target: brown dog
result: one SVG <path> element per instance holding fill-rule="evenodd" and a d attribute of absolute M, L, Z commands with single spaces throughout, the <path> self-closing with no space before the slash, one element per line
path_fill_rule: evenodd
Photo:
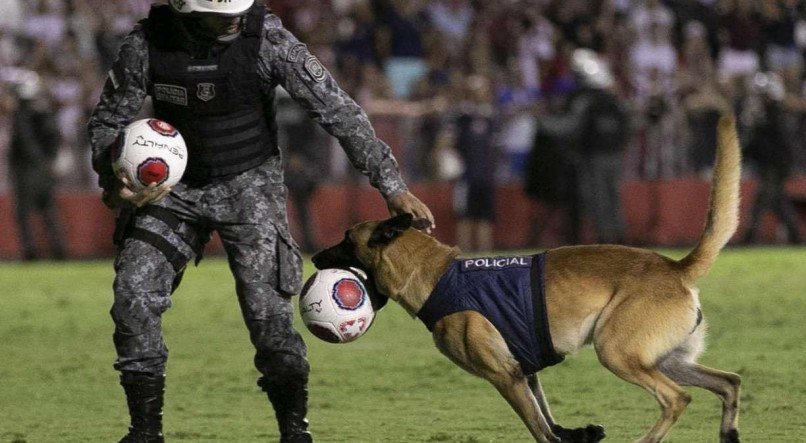
<path fill-rule="evenodd" d="M 549 250 L 545 253 L 544 284 L 545 309 L 552 349 L 559 355 L 571 354 L 587 344 L 593 344 L 600 362 L 620 378 L 644 388 L 656 397 L 661 407 L 661 417 L 639 441 L 660 442 L 692 399 L 680 386 L 697 386 L 715 393 L 724 405 L 719 439 L 723 443 L 737 443 L 740 376 L 698 365 L 696 359 L 703 349 L 705 330 L 695 283 L 708 272 L 720 251 L 735 231 L 738 223 L 740 154 L 733 117 L 722 117 L 718 129 L 719 140 L 709 211 L 701 239 L 693 251 L 679 262 L 646 250 L 613 245 L 574 246 Z M 313 262 L 319 269 L 355 266 L 368 272 L 374 291 L 399 303 L 413 316 L 418 314 L 459 253 L 458 249 L 443 244 L 419 230 L 425 228 L 410 216 L 399 216 L 388 220 L 364 222 L 348 230 L 342 243 L 314 255 Z M 536 375 L 526 374 L 508 347 L 500 331 L 484 316 L 474 310 L 464 310 L 442 317 L 433 326 L 433 336 L 438 349 L 465 370 L 489 381 L 514 408 L 536 440 L 542 442 L 573 441 L 597 441 L 605 436 L 598 425 L 571 430 L 560 427 L 554 422 Z"/>

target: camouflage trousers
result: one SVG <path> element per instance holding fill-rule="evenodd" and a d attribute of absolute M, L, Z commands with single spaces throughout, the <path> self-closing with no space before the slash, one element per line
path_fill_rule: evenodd
<path fill-rule="evenodd" d="M 243 317 L 256 350 L 254 364 L 267 380 L 307 380 L 309 368 L 306 358 L 306 347 L 299 333 L 293 328 L 291 295 L 299 292 L 301 284 L 301 259 L 298 248 L 289 234 L 285 209 L 286 190 L 282 182 L 282 169 L 279 157 L 275 157 L 258 167 L 227 180 L 193 188 L 181 183 L 175 186 L 169 196 L 156 205 L 174 214 L 180 223 L 174 226 L 140 209 L 126 222 L 128 234 L 135 230 L 144 231 L 163 240 L 187 261 L 200 259 L 188 243 L 189 234 L 194 234 L 201 244 L 209 240 L 211 231 L 217 231 L 225 248 Z M 114 342 L 117 353 L 115 368 L 119 370 L 163 374 L 168 355 L 161 331 L 161 316 L 171 305 L 171 295 L 181 278 L 183 269 L 177 269 L 162 250 L 150 242 L 124 234 L 115 263 L 114 302 L 110 313 L 115 323 Z"/>

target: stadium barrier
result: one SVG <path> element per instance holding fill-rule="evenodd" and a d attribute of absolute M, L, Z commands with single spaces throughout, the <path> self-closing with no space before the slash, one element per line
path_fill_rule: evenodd
<path fill-rule="evenodd" d="M 627 182 L 622 185 L 622 199 L 630 243 L 638 245 L 667 246 L 691 246 L 699 236 L 706 213 L 710 184 L 706 181 L 683 179 L 663 182 Z M 565 223 L 560 214 L 552 214 L 542 205 L 526 197 L 518 185 L 499 186 L 497 193 L 497 216 L 494 232 L 496 249 L 516 249 L 551 247 L 561 245 L 561 229 Z M 368 219 L 386 217 L 388 213 L 381 196 L 369 186 L 324 185 L 318 189 L 311 203 L 312 225 L 316 244 L 327 245 L 340 241 L 345 230 L 353 224 Z M 115 248 L 111 241 L 114 228 L 113 212 L 104 207 L 98 195 L 93 193 L 75 194 L 58 195 L 57 202 L 69 257 L 77 259 L 106 258 L 114 256 Z M 442 242 L 455 243 L 455 218 L 452 212 L 453 188 L 449 183 L 419 183 L 410 187 L 433 211 L 438 225 L 435 234 Z M 21 257 L 11 195 L 0 195 L 0 259 L 7 260 Z M 733 242 L 745 231 L 756 183 L 746 180 L 742 187 L 742 222 Z M 806 175 L 788 182 L 788 191 L 793 200 L 806 202 Z M 774 217 L 768 214 L 764 224 L 764 240 L 773 243 L 777 241 L 778 234 Z M 295 209 L 289 201 L 289 218 L 293 237 L 299 238 L 300 232 Z M 41 221 L 34 219 L 34 227 L 42 251 L 47 251 Z M 207 255 L 222 254 L 220 240 L 215 238 L 207 248 Z M 592 243 L 593 239 L 589 223 L 585 223 L 583 241 Z M 806 225 L 806 210 L 800 207 L 801 233 Z M 540 238 L 533 240 L 535 226 L 542 230 Z"/>

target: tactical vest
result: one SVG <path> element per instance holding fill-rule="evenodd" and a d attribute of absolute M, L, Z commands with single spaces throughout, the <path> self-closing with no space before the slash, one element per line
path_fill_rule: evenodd
<path fill-rule="evenodd" d="M 274 98 L 273 92 L 267 96 L 260 93 L 260 79 L 257 71 L 258 55 L 261 42 L 261 32 L 266 11 L 265 7 L 256 5 L 248 11 L 242 35 L 229 45 L 218 44 L 208 47 L 196 46 L 182 35 L 176 19 L 169 6 L 153 6 L 144 26 L 149 43 L 149 58 L 151 85 L 149 92 L 153 100 L 155 116 L 170 123 L 178 129 L 187 143 L 189 153 L 187 169 L 182 181 L 194 184 L 204 184 L 212 180 L 240 173 L 255 167 L 278 153 Z"/>
<path fill-rule="evenodd" d="M 457 259 L 453 262 L 440 279 L 417 315 L 431 332 L 440 319 L 453 313 L 464 311 L 476 311 L 492 323 L 504 339 L 511 353 L 520 364 L 524 374 L 531 374 L 562 361 L 564 357 L 556 352 L 552 344 L 545 302 L 545 289 L 544 282 L 546 253 L 532 256 Z"/>

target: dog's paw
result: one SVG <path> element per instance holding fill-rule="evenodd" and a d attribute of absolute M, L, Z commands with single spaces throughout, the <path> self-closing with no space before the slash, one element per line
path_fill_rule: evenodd
<path fill-rule="evenodd" d="M 589 424 L 585 429 L 587 435 L 587 439 L 586 441 L 590 443 L 594 443 L 598 442 L 606 437 L 606 434 L 603 426 L 597 425 Z"/>
<path fill-rule="evenodd" d="M 739 435 L 737 429 L 731 429 L 726 433 L 721 435 L 720 438 L 720 443 L 740 443 Z"/>
<path fill-rule="evenodd" d="M 578 433 L 574 432 L 580 429 L 570 429 L 557 425 L 552 425 L 552 431 L 556 436 L 560 438 L 560 441 L 564 443 L 569 442 L 576 442 L 577 440 L 575 439 Z"/>
<path fill-rule="evenodd" d="M 583 428 L 576 428 L 570 429 L 555 425 L 551 430 L 559 437 L 563 443 L 595 443 L 605 438 L 604 427 L 597 425 L 589 425 Z"/>

